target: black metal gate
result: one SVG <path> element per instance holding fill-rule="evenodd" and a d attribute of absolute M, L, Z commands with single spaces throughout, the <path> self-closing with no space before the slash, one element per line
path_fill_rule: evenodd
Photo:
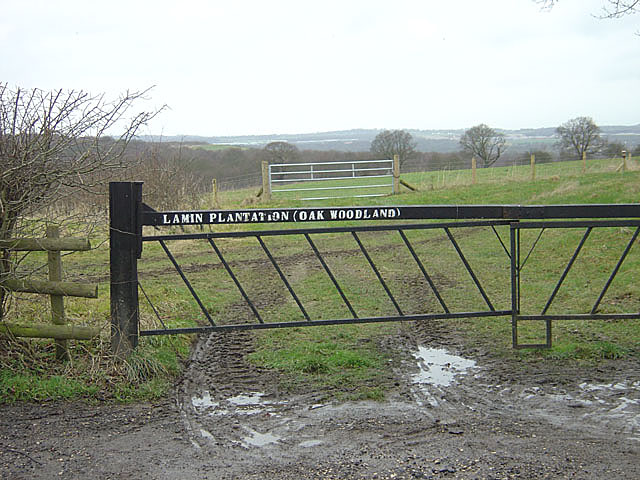
<path fill-rule="evenodd" d="M 110 187 L 111 223 L 111 290 L 114 348 L 118 351 L 135 348 L 138 336 L 237 330 L 416 320 L 493 317 L 511 317 L 513 348 L 551 346 L 552 320 L 640 318 L 640 312 L 600 313 L 599 306 L 637 239 L 640 228 L 640 204 L 527 206 L 505 205 L 327 207 L 317 208 L 264 209 L 158 212 L 141 203 L 141 183 L 112 183 Z M 160 314 L 152 307 L 162 328 L 139 330 L 138 289 L 149 299 L 137 276 L 137 262 L 147 242 L 157 242 L 168 257 L 198 306 L 206 325 L 180 328 L 167 328 Z M 550 309 L 594 228 L 631 228 L 628 242 L 589 309 L 581 312 L 550 313 Z M 204 242 L 223 267 L 251 311 L 253 320 L 245 323 L 219 323 L 210 313 L 170 248 L 170 243 L 185 240 Z M 254 239 L 297 307 L 298 319 L 287 321 L 266 321 L 218 244 L 222 239 Z M 317 319 L 312 316 L 265 240 L 273 237 L 300 238 L 317 262 L 349 316 Z M 521 275 L 544 233 L 557 229 L 585 229 L 583 234 L 539 314 L 521 314 Z M 357 246 L 356 251 L 385 295 L 378 301 L 388 303 L 393 313 L 376 316 L 360 314 L 315 240 L 323 234 L 345 234 Z M 434 304 L 420 312 L 407 312 L 397 297 L 362 236 L 376 233 L 393 235 L 397 242 L 393 249 L 410 260 L 403 267 L 415 271 L 425 286 L 424 293 L 435 299 Z M 415 248 L 415 235 L 438 233 L 443 243 L 455 253 L 453 259 L 467 274 L 474 295 L 482 299 L 476 309 L 461 309 L 447 300 L 447 295 L 434 279 L 434 273 Z M 491 233 L 508 274 L 505 278 L 503 292 L 511 294 L 506 302 L 492 297 L 458 240 L 466 231 L 483 229 Z M 348 221 L 350 226 L 267 230 L 161 234 L 164 226 L 284 223 L 293 224 Z M 545 343 L 523 343 L 519 341 L 518 323 L 525 320 L 544 321 L 546 337 Z M 536 240 L 523 249 L 522 232 L 539 231 Z M 143 226 L 156 227 L 154 235 L 143 235 Z M 359 221 L 368 221 L 366 225 L 356 226 Z"/>

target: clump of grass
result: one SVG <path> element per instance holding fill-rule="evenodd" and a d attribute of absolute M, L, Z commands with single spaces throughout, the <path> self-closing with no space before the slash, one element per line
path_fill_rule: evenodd
<path fill-rule="evenodd" d="M 276 349 L 261 350 L 250 355 L 250 359 L 262 365 L 288 373 L 319 374 L 335 372 L 345 369 L 362 369 L 377 368 L 379 361 L 372 352 L 365 349 L 357 349 L 351 350 L 349 345 L 339 346 L 334 343 L 309 343 L 302 341 Z"/>
<path fill-rule="evenodd" d="M 93 396 L 98 392 L 99 387 L 81 378 L 70 378 L 60 375 L 49 375 L 45 376 L 32 372 L 19 373 L 6 370 L 0 370 L 0 402 L 4 403 L 18 401 L 39 401 L 58 400 Z"/>
<path fill-rule="evenodd" d="M 287 378 L 285 388 L 295 390 L 303 386 L 310 386 L 330 391 L 331 396 L 344 400 L 368 399 L 383 400 L 385 389 L 381 380 L 387 369 L 386 355 L 377 348 L 374 342 L 363 340 L 374 338 L 377 334 L 368 325 L 355 326 L 323 327 L 293 329 L 286 335 L 280 330 L 259 333 L 256 351 L 248 355 L 248 360 L 260 366 L 273 369 L 285 374 Z"/>
<path fill-rule="evenodd" d="M 154 400 L 166 394 L 180 370 L 182 359 L 188 355 L 189 340 L 177 336 L 144 343 L 125 361 L 116 361 L 111 354 L 108 343 L 102 338 L 89 342 L 71 344 L 69 362 L 56 361 L 54 343 L 50 340 L 27 340 L 2 337 L 0 341 L 0 403 L 19 401 L 40 401 L 69 399 L 106 400 L 111 399 L 122 402 L 137 400 Z"/>

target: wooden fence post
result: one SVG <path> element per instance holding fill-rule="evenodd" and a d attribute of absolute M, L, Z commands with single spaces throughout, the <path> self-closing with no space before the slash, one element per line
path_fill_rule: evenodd
<path fill-rule="evenodd" d="M 536 178 L 536 169 L 535 158 L 535 154 L 531 154 L 531 160 L 530 158 L 531 168 L 531 180 L 535 180 Z"/>
<path fill-rule="evenodd" d="M 586 151 L 583 151 L 582 156 L 582 173 L 584 174 L 586 171 Z"/>
<path fill-rule="evenodd" d="M 137 259 L 141 253 L 141 240 L 142 190 L 142 182 L 111 182 L 109 186 L 110 248 L 110 264 L 111 340 L 112 353 L 119 359 L 125 359 L 138 344 L 139 316 L 138 293 Z"/>
<path fill-rule="evenodd" d="M 399 155 L 394 154 L 393 159 L 393 177 L 392 194 L 398 194 L 399 192 L 400 172 L 400 168 Z"/>
<path fill-rule="evenodd" d="M 267 161 L 262 161 L 262 196 L 265 201 L 271 201 L 271 193 L 269 173 L 269 165 Z"/>
<path fill-rule="evenodd" d="M 623 161 L 622 166 L 622 171 L 624 174 L 627 170 L 627 152 L 624 150 L 621 152 Z"/>
<path fill-rule="evenodd" d="M 472 184 L 474 184 L 474 186 L 477 182 L 476 172 L 477 166 L 477 161 L 475 157 L 473 155 L 472 157 Z"/>
<path fill-rule="evenodd" d="M 48 251 L 48 263 L 49 281 L 58 282 L 62 282 L 62 264 L 60 251 Z M 50 299 L 52 318 L 52 323 L 56 325 L 65 325 L 64 296 L 51 294 Z M 55 341 L 56 360 L 67 360 L 69 357 L 67 340 L 57 339 Z M 52 239 L 58 239 L 60 235 L 59 226 L 51 225 L 46 228 L 46 237 Z"/>
<path fill-rule="evenodd" d="M 213 206 L 214 210 L 219 208 L 218 193 L 217 179 L 213 178 L 215 179 L 212 179 L 212 190 L 213 202 Z"/>

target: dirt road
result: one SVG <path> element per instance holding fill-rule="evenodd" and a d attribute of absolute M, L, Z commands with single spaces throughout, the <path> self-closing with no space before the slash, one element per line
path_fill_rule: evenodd
<path fill-rule="evenodd" d="M 432 478 L 489 479 L 572 478 L 579 479 L 640 478 L 640 364 L 636 361 L 611 361 L 594 366 L 571 363 L 524 364 L 493 357 L 489 352 L 442 334 L 443 325 L 431 325 L 419 334 L 386 338 L 384 347 L 396 351 L 388 399 L 384 402 L 328 403 L 323 392 L 312 391 L 286 395 L 278 391 L 275 373 L 260 370 L 246 363 L 243 357 L 252 342 L 247 333 L 201 339 L 174 394 L 158 405 L 89 405 L 84 403 L 18 404 L 0 407 L 0 477 L 6 479 L 96 478 L 161 479 L 409 479 Z"/>

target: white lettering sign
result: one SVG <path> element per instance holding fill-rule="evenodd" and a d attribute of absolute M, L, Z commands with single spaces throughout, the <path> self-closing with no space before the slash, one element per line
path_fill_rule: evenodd
<path fill-rule="evenodd" d="M 292 222 L 339 221 L 381 219 L 391 219 L 400 217 L 400 209 L 396 207 L 356 207 L 352 208 L 330 208 L 308 209 L 229 211 L 193 212 L 174 212 L 158 214 L 162 225 L 195 225 L 199 224 L 250 223 Z"/>

